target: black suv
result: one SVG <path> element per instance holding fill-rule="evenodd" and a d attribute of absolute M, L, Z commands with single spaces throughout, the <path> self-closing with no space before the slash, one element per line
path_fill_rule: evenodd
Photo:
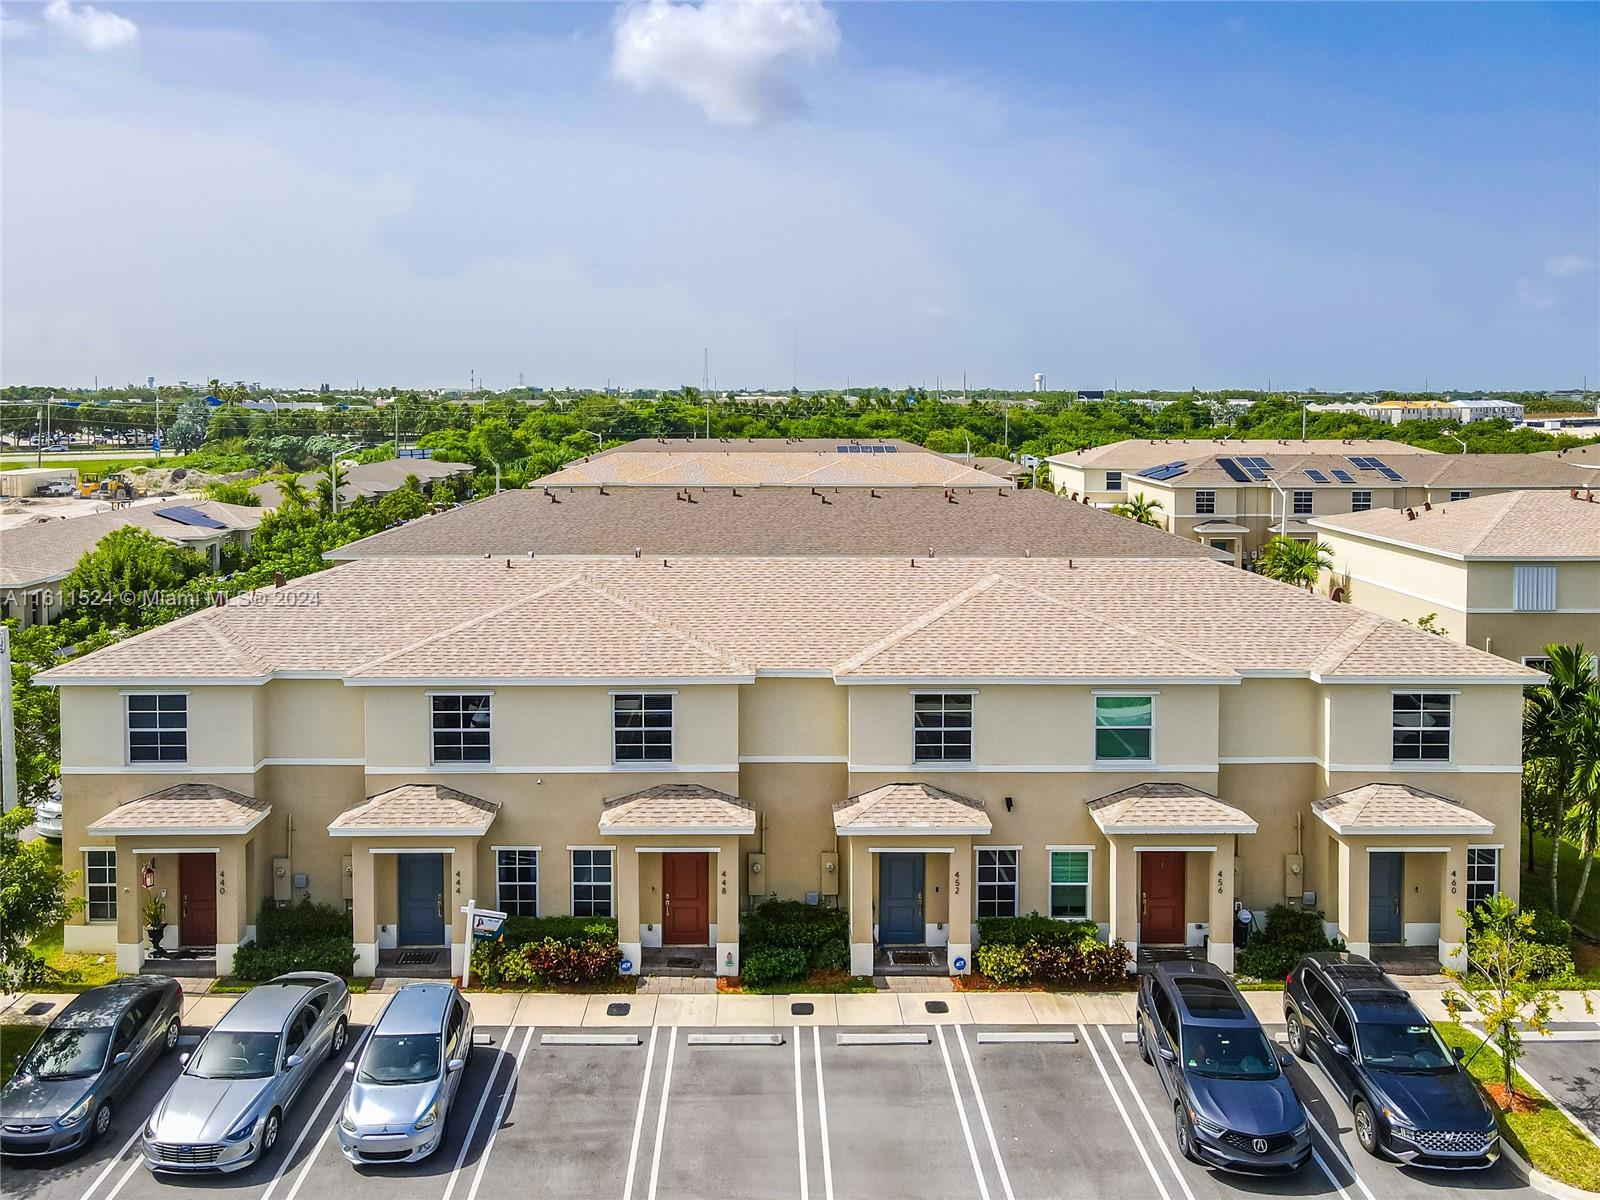
<path fill-rule="evenodd" d="M 1211 963 L 1163 962 L 1141 980 L 1137 1011 L 1137 1039 L 1142 1059 L 1154 1064 L 1173 1106 L 1177 1143 L 1189 1160 L 1227 1170 L 1257 1173 L 1294 1171 L 1303 1166 L 1312 1153 L 1308 1119 L 1263 1029 L 1224 972 Z"/>
<path fill-rule="evenodd" d="M 1368 959 L 1351 953 L 1324 952 L 1303 957 L 1287 978 L 1283 1001 L 1290 1048 L 1296 1056 L 1316 1061 L 1352 1108 L 1356 1135 L 1366 1152 L 1417 1167 L 1468 1169 L 1489 1167 L 1500 1157 L 1496 1118 L 1477 1086 L 1408 995 Z"/>

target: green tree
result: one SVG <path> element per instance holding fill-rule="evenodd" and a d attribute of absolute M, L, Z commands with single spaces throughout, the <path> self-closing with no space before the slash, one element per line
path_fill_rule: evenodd
<path fill-rule="evenodd" d="M 1582 643 L 1571 645 L 1552 644 L 1546 647 L 1548 682 L 1526 690 L 1523 717 L 1523 748 L 1525 764 L 1540 764 L 1527 781 L 1543 793 L 1551 824 L 1552 846 L 1550 881 L 1552 907 L 1559 911 L 1559 874 L 1561 842 L 1575 828 L 1588 831 L 1590 855 L 1594 849 L 1595 806 L 1600 803 L 1600 780 L 1596 780 L 1593 742 L 1595 715 L 1595 673 L 1589 653 Z M 1577 815 L 1587 807 L 1587 818 Z"/>
<path fill-rule="evenodd" d="M 1275 536 L 1268 541 L 1257 563 L 1259 573 L 1269 578 L 1313 591 L 1323 571 L 1333 567 L 1333 554 L 1325 544 L 1316 541 L 1304 542 L 1281 536 Z"/>
<path fill-rule="evenodd" d="M 252 492 L 249 485 L 241 481 L 217 480 L 205 486 L 205 494 L 211 499 L 224 503 L 242 506 L 260 507 L 260 498 Z"/>
<path fill-rule="evenodd" d="M 212 442 L 220 442 L 235 438 L 242 438 L 248 435 L 251 423 L 249 411 L 236 404 L 227 404 L 212 410 L 207 429 L 206 440 Z"/>
<path fill-rule="evenodd" d="M 1111 511 L 1117 514 L 1134 520 L 1141 524 L 1158 527 L 1162 524 L 1160 514 L 1162 507 L 1161 501 L 1141 495 L 1113 506 Z"/>
<path fill-rule="evenodd" d="M 171 447 L 181 451 L 191 451 L 197 449 L 206 441 L 210 410 L 201 396 L 191 396 L 180 402 L 175 419 L 166 429 L 166 441 Z"/>
<path fill-rule="evenodd" d="M 407 476 L 403 486 L 383 497 L 377 504 L 379 522 L 385 527 L 425 515 L 431 511 L 431 505 L 423 495 L 416 476 Z"/>
<path fill-rule="evenodd" d="M 33 822 L 33 810 L 21 804 L 0 817 L 0 987 L 9 992 L 20 991 L 25 985 L 39 981 L 44 969 L 41 958 L 30 949 L 29 944 L 81 908 L 82 900 L 65 894 L 71 877 L 65 872 L 42 840 L 20 841 L 20 831 Z"/>
<path fill-rule="evenodd" d="M 122 625 L 136 626 L 147 622 L 158 603 L 158 594 L 178 591 L 190 580 L 207 572 L 207 562 L 196 552 L 182 548 L 139 527 L 129 526 L 110 532 L 80 560 L 62 583 L 68 603 L 94 627 Z"/>

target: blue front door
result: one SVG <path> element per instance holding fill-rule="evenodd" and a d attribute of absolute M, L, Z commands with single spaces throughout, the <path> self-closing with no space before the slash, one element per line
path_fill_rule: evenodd
<path fill-rule="evenodd" d="M 417 854 L 405 853 L 397 856 L 398 904 L 399 911 L 397 940 L 400 945 L 423 946 L 444 945 L 444 856 L 440 854 Z"/>
<path fill-rule="evenodd" d="M 923 901 L 924 879 L 924 856 L 920 854 L 897 854 L 879 855 L 879 941 L 884 944 L 922 944 L 926 939 Z"/>
<path fill-rule="evenodd" d="M 1401 919 L 1401 900 L 1403 893 L 1403 854 L 1393 852 L 1369 853 L 1369 944 L 1399 943 L 1403 941 L 1403 927 Z"/>

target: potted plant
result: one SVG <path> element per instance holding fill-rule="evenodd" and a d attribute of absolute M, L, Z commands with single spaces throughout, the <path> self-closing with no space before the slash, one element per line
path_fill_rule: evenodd
<path fill-rule="evenodd" d="M 165 929 L 165 903 L 159 893 L 152 892 L 143 904 L 142 913 L 146 933 L 154 956 L 161 956 L 163 952 L 161 942 Z"/>

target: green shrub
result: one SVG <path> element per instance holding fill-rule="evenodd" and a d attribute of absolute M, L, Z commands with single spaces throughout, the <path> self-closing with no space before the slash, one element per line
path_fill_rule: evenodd
<path fill-rule="evenodd" d="M 264 946 L 273 946 L 292 939 L 306 940 L 333 937 L 353 937 L 352 915 L 341 908 L 304 899 L 297 905 L 278 907 L 269 900 L 263 903 L 256 922 L 256 942 Z"/>
<path fill-rule="evenodd" d="M 562 939 L 547 937 L 525 943 L 479 942 L 474 947 L 471 960 L 473 978 L 481 984 L 492 987 L 507 984 L 579 984 L 608 980 L 616 976 L 621 962 L 621 949 L 615 939 L 614 929 L 598 929 L 600 936 Z"/>
<path fill-rule="evenodd" d="M 800 978 L 809 970 L 846 970 L 849 964 L 849 915 L 846 909 L 804 904 L 800 902 L 771 899 L 755 907 L 742 918 L 740 933 L 741 954 L 745 965 L 755 956 L 770 950 L 793 950 L 799 952 L 804 964 L 797 975 L 777 975 L 774 979 Z"/>
<path fill-rule="evenodd" d="M 1236 966 L 1239 974 L 1264 980 L 1285 978 L 1302 955 L 1318 951 L 1346 949 L 1343 941 L 1326 937 L 1323 912 L 1292 908 L 1279 904 L 1270 909 L 1263 929 L 1251 934 L 1249 941 L 1239 952 Z"/>
<path fill-rule="evenodd" d="M 743 954 L 740 969 L 740 977 L 745 984 L 751 986 L 763 986 L 773 983 L 802 979 L 807 973 L 810 961 L 806 951 L 797 947 L 774 947 L 770 946 Z"/>
<path fill-rule="evenodd" d="M 1528 976 L 1534 981 L 1547 986 L 1576 983 L 1575 963 L 1570 950 L 1564 946 L 1557 946 L 1538 943 L 1526 943 L 1523 948 L 1527 956 Z"/>
<path fill-rule="evenodd" d="M 552 940 L 572 944 L 593 940 L 600 941 L 617 939 L 617 923 L 614 917 L 549 916 L 537 917 L 510 916 L 502 925 L 502 940 L 506 945 L 515 946 L 547 940 Z"/>
<path fill-rule="evenodd" d="M 1111 986 L 1125 981 L 1133 955 L 1121 940 L 1110 944 L 1088 941 L 1072 946 L 1043 945 L 1037 942 L 1030 942 L 1021 949 L 1022 965 L 1027 977 L 1037 983 L 1068 987 Z"/>
<path fill-rule="evenodd" d="M 1030 942 L 1043 946 L 1062 947 L 1073 947 L 1098 940 L 1099 932 L 1096 924 L 1088 921 L 1063 921 L 1034 912 L 1024 916 L 979 918 L 978 922 L 979 942 L 983 944 L 1021 947 Z"/>
<path fill-rule="evenodd" d="M 1534 920 L 1531 936 L 1534 940 L 1542 945 L 1570 950 L 1572 939 L 1572 924 L 1551 910 L 1530 906 L 1524 906 L 1523 911 L 1533 913 Z"/>
<path fill-rule="evenodd" d="M 1023 961 L 1023 952 L 1021 948 L 1007 944 L 985 944 L 979 945 L 975 953 L 978 972 L 1001 985 L 1015 985 L 1025 982 L 1028 977 Z"/>
<path fill-rule="evenodd" d="M 270 946 L 255 942 L 243 944 L 236 949 L 232 971 L 234 977 L 247 982 L 262 982 L 288 972 L 310 970 L 327 972 L 347 977 L 352 973 L 356 957 L 353 942 L 349 937 L 328 937 L 303 939 L 295 938 Z"/>

